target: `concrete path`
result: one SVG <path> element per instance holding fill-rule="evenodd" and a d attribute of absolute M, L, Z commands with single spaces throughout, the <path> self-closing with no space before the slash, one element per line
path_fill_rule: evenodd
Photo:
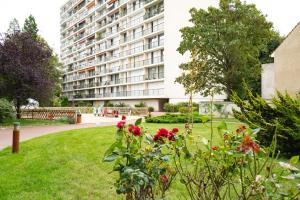
<path fill-rule="evenodd" d="M 88 114 L 84 114 L 83 116 L 82 114 L 82 122 L 84 123 L 77 125 L 59 125 L 51 126 L 47 125 L 43 126 L 31 126 L 21 127 L 20 141 L 24 141 L 29 140 L 33 138 L 48 134 L 64 131 L 77 129 L 88 128 L 116 125 L 115 124 L 122 119 L 118 118 L 111 118 L 99 117 L 95 117 L 92 115 Z M 0 150 L 1 150 L 12 145 L 12 135 L 13 129 L 12 127 L 9 127 L 5 128 L 0 128 Z M 127 121 L 128 123 L 132 123 L 137 119 L 140 117 L 134 116 L 130 116 L 132 117 L 127 117 Z"/>

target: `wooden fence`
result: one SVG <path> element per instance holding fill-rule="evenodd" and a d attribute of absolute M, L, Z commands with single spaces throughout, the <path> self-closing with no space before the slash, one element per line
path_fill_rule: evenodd
<path fill-rule="evenodd" d="M 54 109 L 49 109 L 40 108 L 36 109 L 22 109 L 21 112 L 21 118 L 26 119 L 39 119 L 50 120 L 57 119 L 65 117 L 76 119 L 76 110 L 74 109 L 62 109 L 58 108 Z"/>

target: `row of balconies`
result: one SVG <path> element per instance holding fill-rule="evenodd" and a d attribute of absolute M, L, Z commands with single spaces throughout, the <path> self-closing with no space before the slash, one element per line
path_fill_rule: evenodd
<path fill-rule="evenodd" d="M 86 84 L 83 84 L 73 85 L 73 87 L 63 87 L 64 92 L 65 91 L 81 89 L 93 88 L 94 87 L 108 86 L 124 84 L 129 84 L 142 82 L 144 81 L 159 80 L 164 78 L 164 73 L 152 73 L 152 74 L 136 76 L 129 77 L 125 78 L 121 78 L 113 80 L 107 81 L 98 82 L 94 82 Z"/>
<path fill-rule="evenodd" d="M 108 70 L 97 71 L 96 70 L 95 75 L 100 75 L 104 74 L 117 72 L 122 71 L 128 69 L 139 68 L 144 66 L 145 67 L 147 66 L 156 64 L 164 62 L 163 61 L 163 57 L 157 56 L 159 57 L 156 57 L 139 61 L 133 62 L 135 63 L 130 63 L 122 65 L 107 69 Z M 71 72 L 76 70 L 80 70 L 86 68 L 86 67 L 90 67 L 99 63 L 95 61 L 96 62 L 90 62 L 73 67 L 70 67 L 67 71 L 67 72 Z"/>
<path fill-rule="evenodd" d="M 102 56 L 103 57 L 96 62 L 100 63 L 109 62 L 113 60 L 121 59 L 125 57 L 134 55 L 135 54 L 155 48 L 160 47 L 164 45 L 164 41 L 162 38 L 161 40 L 143 45 L 127 50 L 123 51 L 119 53 L 113 53 L 112 55 Z M 97 50 L 94 50 L 83 53 L 82 53 L 76 56 L 75 57 L 65 61 L 65 65 L 68 65 L 73 63 L 84 59 L 88 56 L 96 55 L 96 54 L 100 52 L 95 51 Z"/>
<path fill-rule="evenodd" d="M 164 26 L 164 23 L 161 23 L 157 25 L 152 27 L 135 33 L 136 34 L 131 34 L 128 36 L 111 44 L 112 43 L 106 43 L 106 45 L 100 48 L 96 48 L 95 50 L 97 53 L 100 52 L 104 51 L 113 47 L 115 47 L 118 45 L 126 43 L 142 37 L 146 35 L 150 34 L 157 31 L 163 30 Z M 64 53 L 62 53 L 62 58 L 66 57 L 75 52 L 82 49 L 87 46 L 92 45 L 97 41 L 94 39 L 87 42 L 86 45 L 81 45 L 78 47 L 73 48 L 73 50 L 70 50 Z"/>
<path fill-rule="evenodd" d="M 82 94 L 68 95 L 64 95 L 66 96 L 70 99 L 75 99 L 73 100 L 80 99 L 86 99 L 105 98 L 124 97 L 135 97 L 154 96 L 160 96 L 164 95 L 164 89 L 162 88 L 158 89 L 150 89 L 140 90 L 124 91 L 109 93 L 102 93 L 104 94 L 99 93 L 89 94 Z"/>
<path fill-rule="evenodd" d="M 135 26 L 139 24 L 144 20 L 146 15 L 147 15 L 147 19 L 163 12 L 163 9 L 159 9 L 161 10 L 151 12 L 150 14 L 145 14 L 144 18 L 142 17 L 126 23 L 121 26 L 115 33 L 116 33 L 125 29 Z M 109 22 L 102 22 L 100 25 L 96 26 L 96 29 L 92 28 L 90 31 L 86 31 L 85 33 L 75 37 L 75 38 L 65 42 L 66 43 L 62 44 L 62 48 L 64 48 L 73 43 L 85 37 L 100 29 L 113 22 L 111 21 L 107 21 Z M 104 32 L 106 33 L 101 33 L 97 36 L 97 40 L 101 40 L 113 34 L 112 32 Z M 81 28 L 77 29 L 80 30 L 80 29 Z"/>

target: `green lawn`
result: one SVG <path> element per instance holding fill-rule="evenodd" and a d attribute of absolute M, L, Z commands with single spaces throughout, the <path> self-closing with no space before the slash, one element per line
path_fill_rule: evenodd
<path fill-rule="evenodd" d="M 6 149 L 0 152 L 0 199 L 17 200 L 27 200 L 79 199 L 106 199 L 119 199 L 115 194 L 115 189 L 113 185 L 115 174 L 109 174 L 112 166 L 108 163 L 102 163 L 101 160 L 104 152 L 113 141 L 116 129 L 113 127 L 102 127 L 96 128 L 68 131 L 41 137 L 25 142 L 21 144 L 21 153 L 18 155 L 12 155 L 10 149 Z M 171 128 L 176 127 L 183 129 L 183 124 L 168 125 L 162 124 L 145 124 L 149 133 L 154 133 L 159 127 Z M 183 199 L 182 195 L 183 187 L 180 183 L 174 184 L 170 199 Z M 204 125 L 196 124 L 194 132 L 209 138 L 209 127 Z M 237 125 L 228 125 L 233 129 Z"/>
<path fill-rule="evenodd" d="M 20 122 L 22 126 L 28 126 L 45 125 L 58 125 L 67 124 L 69 123 L 65 120 L 49 120 L 31 119 L 9 119 L 11 120 L 7 120 L 1 123 L 0 122 L 0 127 L 5 127 L 12 126 L 14 122 Z"/>

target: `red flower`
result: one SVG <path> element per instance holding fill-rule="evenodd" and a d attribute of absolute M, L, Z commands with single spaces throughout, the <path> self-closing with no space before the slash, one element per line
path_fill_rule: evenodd
<path fill-rule="evenodd" d="M 128 130 L 131 134 L 133 131 L 134 126 L 133 125 L 129 125 Z"/>
<path fill-rule="evenodd" d="M 173 132 L 169 132 L 168 137 L 169 140 L 171 141 L 175 141 L 175 133 Z"/>
<path fill-rule="evenodd" d="M 254 153 L 258 153 L 260 150 L 260 146 L 254 141 L 252 139 L 250 136 L 251 135 L 246 135 L 243 140 L 241 144 L 237 147 L 237 151 L 239 152 L 243 152 L 246 153 L 250 151 L 251 149 Z"/>
<path fill-rule="evenodd" d="M 241 125 L 236 131 L 237 134 L 239 134 L 245 131 L 246 130 L 246 126 L 245 125 Z"/>
<path fill-rule="evenodd" d="M 212 146 L 212 150 L 215 151 L 219 150 L 218 149 L 218 147 L 216 146 Z"/>
<path fill-rule="evenodd" d="M 125 121 L 122 121 L 118 122 L 117 126 L 116 124 L 117 128 L 122 129 L 120 128 L 124 128 L 126 122 Z"/>
<path fill-rule="evenodd" d="M 136 136 L 140 136 L 141 134 L 141 128 L 137 126 L 134 126 L 133 129 L 133 135 Z"/>
<path fill-rule="evenodd" d="M 179 129 L 178 128 L 174 128 L 173 127 L 172 132 L 175 133 L 179 132 Z"/>
<path fill-rule="evenodd" d="M 163 128 L 159 129 L 159 130 L 157 134 L 161 136 L 162 137 L 168 137 L 169 131 L 164 128 Z"/>
<path fill-rule="evenodd" d="M 126 116 L 123 115 L 122 118 L 122 120 L 126 120 Z"/>
<path fill-rule="evenodd" d="M 168 183 L 168 177 L 165 175 L 161 175 L 160 177 L 160 181 L 163 183 Z"/>

